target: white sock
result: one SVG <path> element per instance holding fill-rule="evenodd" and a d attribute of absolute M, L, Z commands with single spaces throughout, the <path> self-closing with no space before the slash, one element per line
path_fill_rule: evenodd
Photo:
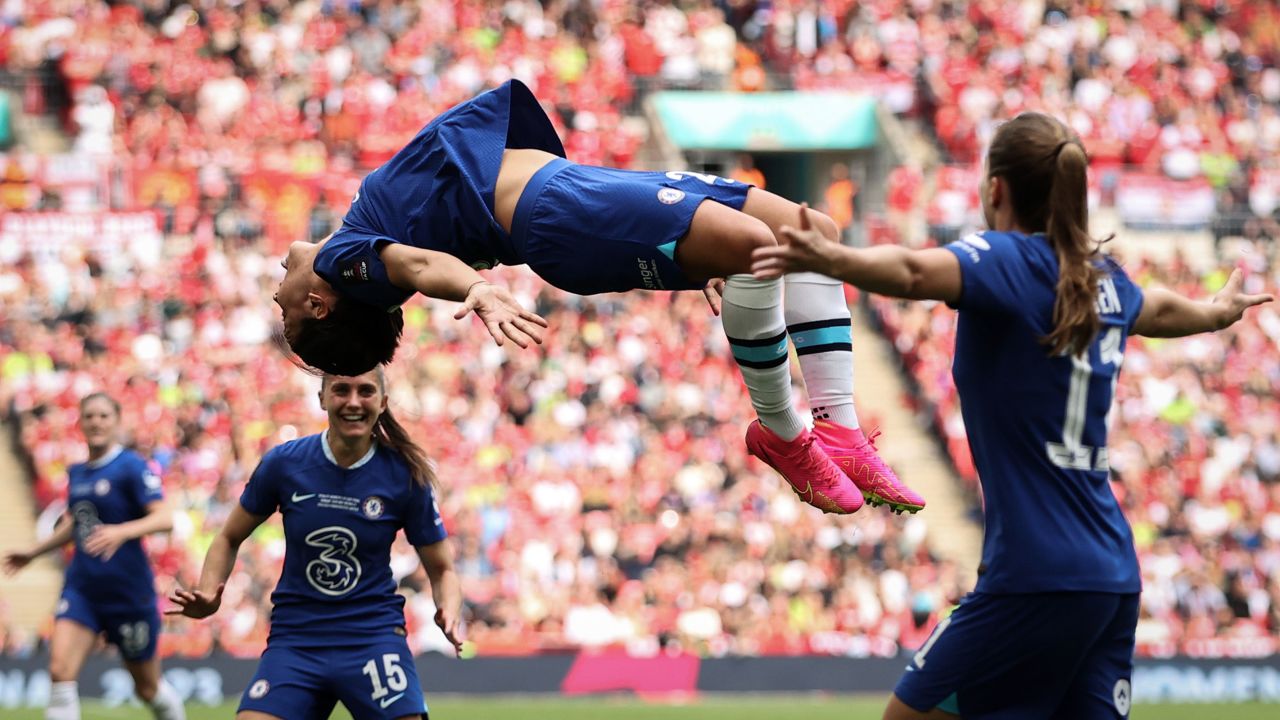
<path fill-rule="evenodd" d="M 793 440 L 805 428 L 803 420 L 793 405 L 786 330 L 782 307 L 783 284 L 781 280 L 762 281 L 744 274 L 728 277 L 723 295 L 722 320 L 735 360 L 738 364 L 753 405 L 762 423 L 776 434 L 786 440 Z"/>
<path fill-rule="evenodd" d="M 181 698 L 174 687 L 162 679 L 158 685 L 156 693 L 149 705 L 153 715 L 158 720 L 186 720 L 185 710 Z"/>
<path fill-rule="evenodd" d="M 78 692 L 78 683 L 74 681 L 52 682 L 50 689 L 49 701 L 45 713 L 45 720 L 81 720 Z"/>
<path fill-rule="evenodd" d="M 816 273 L 796 273 L 785 276 L 785 315 L 788 332 L 795 346 L 808 394 L 811 411 L 815 420 L 825 420 L 850 429 L 857 429 L 859 425 L 853 400 L 853 361 L 851 337 L 851 315 L 844 297 L 842 282 Z"/>

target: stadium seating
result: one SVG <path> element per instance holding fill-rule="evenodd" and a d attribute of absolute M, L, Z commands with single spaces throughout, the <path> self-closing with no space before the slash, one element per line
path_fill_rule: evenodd
<path fill-rule="evenodd" d="M 162 213 L 164 260 L 144 267 L 129 253 L 91 245 L 6 259 L 0 272 L 0 400 L 33 464 L 38 513 L 58 513 L 66 466 L 84 451 L 74 425 L 76 400 L 91 389 L 112 387 L 125 405 L 131 440 L 163 464 L 167 489 L 185 511 L 171 539 L 151 541 L 161 592 L 189 579 L 255 461 L 268 446 L 321 428 L 313 381 L 268 350 L 267 301 L 278 275 L 274 254 L 288 239 L 323 237 L 345 210 L 355 182 L 442 109 L 505 77 L 518 74 L 548 101 L 574 161 L 628 167 L 643 140 L 625 120 L 641 91 L 659 87 L 866 89 L 936 138 L 951 165 L 940 172 L 901 168 L 890 183 L 888 219 L 922 217 L 940 241 L 975 223 L 974 164 L 997 119 L 1025 109 L 1047 109 L 1070 118 L 1094 157 L 1097 201 L 1113 203 L 1129 175 L 1181 183 L 1177 191 L 1235 197 L 1263 235 L 1274 229 L 1280 90 L 1273 3 L 1184 3 L 1176 18 L 1156 3 L 1079 3 L 1035 17 L 1017 0 L 777 3 L 567 3 L 450 1 L 333 3 L 264 1 L 196 10 L 178 3 L 30 2 L 6 5 L 0 16 L 0 53 L 6 72 L 30 79 L 24 111 L 58 110 L 80 159 L 54 162 L 14 152 L 5 158 L 0 205 L 14 211 L 145 209 Z M 437 305 L 410 305 L 405 349 L 392 375 L 392 408 L 440 462 L 444 513 L 454 536 L 470 614 L 470 636 L 480 652 L 520 654 L 583 646 L 684 647 L 708 654 L 820 653 L 889 655 L 918 645 L 935 618 L 964 592 L 957 569 L 930 556 L 923 540 L 927 516 L 898 520 L 873 512 L 838 521 L 809 512 L 741 448 L 747 404 L 715 321 L 697 295 L 576 298 L 548 290 L 519 270 L 498 274 L 553 323 L 545 355 L 504 352 Z M 1280 629 L 1280 368 L 1280 318 L 1259 312 L 1234 333 L 1179 345 L 1135 341 L 1126 357 L 1113 443 L 1116 484 L 1138 537 L 1146 588 L 1139 652 L 1223 654 L 1228 643 L 1274 648 Z M 874 301 L 872 305 L 965 481 L 976 482 L 949 374 L 952 316 L 943 307 Z M 245 548 L 221 613 L 210 623 L 170 622 L 161 644 L 165 654 L 260 653 L 284 543 L 274 521 Z M 394 553 L 416 650 L 443 649 L 413 552 L 403 545 Z M 1185 268 L 1134 266 L 1135 274 L 1192 290 L 1215 285 Z M 22 635 L 5 633 L 11 653 L 30 650 Z"/>

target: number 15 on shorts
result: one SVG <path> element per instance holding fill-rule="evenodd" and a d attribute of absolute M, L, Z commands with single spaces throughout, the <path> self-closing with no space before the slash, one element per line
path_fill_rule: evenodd
<path fill-rule="evenodd" d="M 408 686 L 407 676 L 401 664 L 401 657 L 396 653 L 386 653 L 381 656 L 381 669 L 377 659 L 369 659 L 362 668 L 362 673 L 369 677 L 372 686 L 371 699 L 378 702 L 382 708 L 386 708 L 401 698 Z"/>

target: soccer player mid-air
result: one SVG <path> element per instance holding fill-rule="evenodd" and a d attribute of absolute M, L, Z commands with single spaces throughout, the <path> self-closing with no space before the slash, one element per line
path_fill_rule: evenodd
<path fill-rule="evenodd" d="M 906 669 L 883 716 L 889 720 L 950 716 L 1087 719 L 1127 716 L 1141 579 L 1132 534 L 1111 488 L 1107 455 L 1108 415 L 1129 336 L 1177 337 L 1223 329 L 1238 321 L 1247 308 L 1273 299 L 1268 295 L 1244 295 L 1238 270 L 1210 301 L 1195 301 L 1164 289 L 1140 289 L 1088 234 L 1086 186 L 1087 159 L 1080 141 L 1056 118 L 1029 112 L 1000 125 L 992 140 L 980 193 L 988 229 L 941 248 L 914 251 L 895 246 L 856 249 L 841 247 L 811 228 L 804 212 L 798 227 L 782 230 L 786 245 L 755 250 L 753 272 L 762 279 L 800 270 L 821 272 L 869 291 L 902 298 L 942 300 L 959 311 L 953 373 L 985 501 L 985 538 L 977 587 L 937 627 Z"/>
<path fill-rule="evenodd" d="M 93 393 L 81 399 L 79 424 L 88 448 L 88 461 L 69 466 L 67 511 L 50 537 L 27 550 L 7 553 L 4 559 L 6 574 L 13 574 L 38 557 L 74 541 L 75 551 L 67 568 L 50 641 L 50 696 L 45 715 L 46 720 L 80 720 L 78 675 L 101 633 L 118 648 L 123 664 L 134 680 L 136 694 L 158 720 L 185 720 L 184 704 L 175 689 L 162 679 L 157 644 L 161 624 L 151 568 L 140 539 L 147 534 L 170 531 L 174 514 L 163 496 L 161 481 L 145 459 L 119 445 L 120 405 L 106 393 Z"/>
<path fill-rule="evenodd" d="M 425 451 L 410 438 L 388 410 L 383 371 L 375 370 L 352 377 L 324 375 L 319 399 L 329 418 L 327 431 L 276 446 L 263 457 L 206 556 L 198 584 L 190 590 L 176 589 L 169 599 L 178 607 L 166 612 L 201 619 L 217 611 L 241 543 L 277 509 L 283 516 L 285 539 L 284 567 L 273 597 L 271 628 L 266 651 L 240 702 L 237 720 L 317 720 L 328 718 L 339 700 L 359 720 L 426 717 L 426 705 L 406 637 L 403 596 L 399 595 L 390 564 L 390 550 L 399 529 L 416 549 L 429 579 L 437 609 L 435 621 L 455 648 L 461 650 L 461 592 L 445 530 L 433 494 L 434 472 Z"/>
<path fill-rule="evenodd" d="M 747 449 L 779 472 L 805 501 L 831 513 L 852 513 L 868 501 L 901 511 L 918 512 L 925 500 L 901 483 L 860 430 L 854 407 L 850 315 L 840 283 L 811 273 L 759 281 L 750 274 L 751 250 L 776 245 L 776 231 L 799 210 L 793 202 L 741 182 L 701 173 L 628 171 L 571 164 L 542 106 L 522 83 L 511 81 L 441 114 L 390 160 L 364 178 L 340 229 L 320 244 L 293 243 L 284 262 L 286 272 L 275 298 L 282 310 L 285 339 L 302 361 L 323 372 L 358 374 L 393 359 L 403 324 L 399 306 L 415 293 L 464 303 L 456 317 L 475 311 L 499 344 L 540 342 L 545 321 L 520 307 L 506 289 L 487 283 L 475 270 L 524 263 L 552 286 L 581 295 L 634 290 L 702 290 L 719 314 L 758 418 L 747 427 Z M 793 407 L 787 337 L 796 345 L 815 420 L 812 433 Z M 836 239 L 836 223 L 820 213 L 812 220 L 825 237 Z"/>

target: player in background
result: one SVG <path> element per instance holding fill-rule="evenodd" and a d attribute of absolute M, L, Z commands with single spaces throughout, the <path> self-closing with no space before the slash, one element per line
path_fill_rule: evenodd
<path fill-rule="evenodd" d="M 415 293 L 463 303 L 457 318 L 475 309 L 496 341 L 511 338 L 522 346 L 541 337 L 542 319 L 521 310 L 506 290 L 489 284 L 475 270 L 523 263 L 556 288 L 583 295 L 634 290 L 703 290 L 722 323 L 759 420 L 747 427 L 747 449 L 777 470 L 806 501 L 830 513 L 852 513 L 865 499 L 903 511 L 919 511 L 925 502 L 896 478 L 861 431 L 854 407 L 850 316 L 840 283 L 812 273 L 760 281 L 749 274 L 752 249 L 775 245 L 777 229 L 796 215 L 797 204 L 739 181 L 693 172 L 634 172 L 569 163 L 554 127 L 529 89 L 512 80 L 438 116 L 392 159 L 364 178 L 340 229 L 320 244 L 293 243 L 284 262 L 286 273 L 274 298 L 282 310 L 285 339 L 304 362 L 324 372 L 356 374 L 392 359 L 403 326 L 399 306 Z M 812 433 L 794 408 L 791 390 L 787 335 L 796 346 L 815 421 Z M 838 230 L 830 219 L 819 214 L 812 220 L 823 234 L 835 240 Z"/>
<path fill-rule="evenodd" d="M 153 574 L 140 540 L 145 535 L 172 530 L 173 512 L 164 499 L 160 479 L 145 459 L 119 445 L 120 405 L 110 396 L 99 391 L 81 399 L 79 425 L 88 446 L 88 461 L 71 465 L 68 471 L 68 509 L 50 537 L 24 551 L 9 552 L 4 559 L 6 574 L 12 575 L 42 555 L 74 542 L 74 553 L 67 569 L 50 642 L 50 697 L 45 716 L 46 720 L 77 720 L 81 717 L 77 678 L 100 633 L 117 648 L 125 667 L 134 679 L 136 694 L 158 720 L 185 720 L 183 704 L 175 689 L 162 679 L 160 660 L 156 652 L 160 621 Z"/>
<path fill-rule="evenodd" d="M 455 647 L 461 649 L 461 591 L 446 533 L 433 496 L 434 472 L 425 451 L 410 438 L 388 410 L 384 374 L 378 369 L 353 377 L 324 375 L 319 400 L 328 417 L 328 430 L 277 446 L 264 455 L 207 554 L 198 584 L 190 590 L 177 589 L 170 598 L 177 608 L 166 612 L 200 619 L 217 612 L 240 545 L 277 509 L 283 516 L 286 544 L 283 571 L 272 597 L 273 608 L 267 648 L 238 708 L 239 720 L 327 718 L 340 700 L 357 720 L 427 717 L 426 705 L 406 638 L 403 596 L 398 594 L 390 565 L 390 550 L 401 527 L 427 572 L 438 609 L 434 619 Z"/>
<path fill-rule="evenodd" d="M 1272 300 L 1271 296 L 1243 294 L 1238 270 L 1211 300 L 1197 302 L 1165 289 L 1139 289 L 1088 233 L 1086 186 L 1087 159 L 1080 141 L 1056 118 L 1027 112 L 1000 126 L 992 140 L 980 193 L 988 229 L 941 248 L 914 251 L 893 245 L 854 250 L 829 242 L 801 217 L 800 228 L 782 231 L 789 244 L 755 251 L 754 273 L 763 279 L 798 270 L 822 272 L 869 291 L 902 298 L 942 300 L 959 310 L 953 373 L 985 500 L 985 540 L 976 588 L 935 630 L 907 668 L 883 716 L 890 720 L 930 717 L 1114 718 L 1128 715 L 1140 576 L 1132 533 L 1111 490 L 1107 454 L 1108 415 L 1128 336 L 1177 337 L 1223 329 L 1238 321 L 1247 308 Z"/>

